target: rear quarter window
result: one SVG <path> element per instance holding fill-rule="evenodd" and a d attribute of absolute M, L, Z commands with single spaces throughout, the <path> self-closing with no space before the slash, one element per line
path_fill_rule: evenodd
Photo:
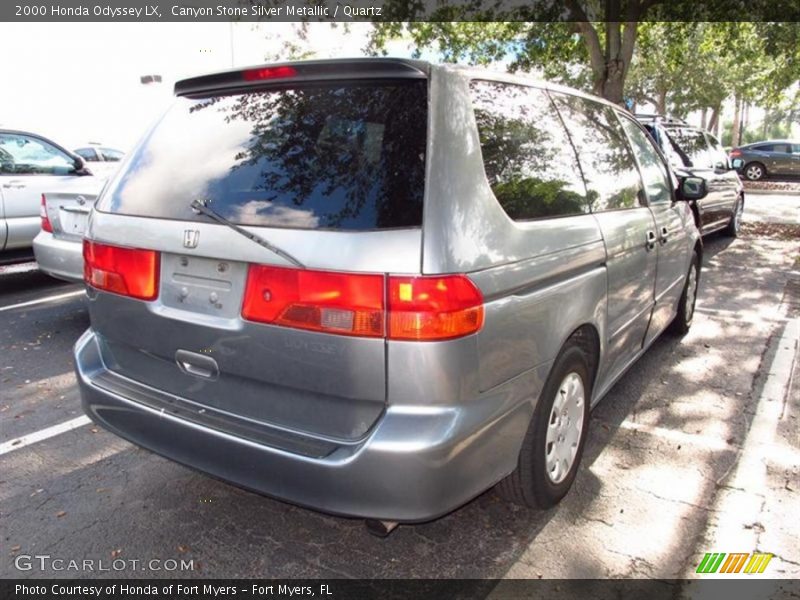
<path fill-rule="evenodd" d="M 509 217 L 518 221 L 582 214 L 589 211 L 585 189 L 572 145 L 545 91 L 536 88 L 488 81 L 472 81 L 470 88 L 486 176 L 496 198 Z"/>
<path fill-rule="evenodd" d="M 199 98 L 180 97 L 140 144 L 98 205 L 99 210 L 129 215 L 187 220 L 206 220 L 188 208 L 193 200 L 201 199 L 222 216 L 238 224 L 290 228 L 361 230 L 419 227 L 422 221 L 427 125 L 427 81 L 422 81 L 387 83 L 330 84 Z"/>

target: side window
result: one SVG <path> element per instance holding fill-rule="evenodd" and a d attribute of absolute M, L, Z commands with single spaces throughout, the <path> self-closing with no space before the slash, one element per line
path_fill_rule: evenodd
<path fill-rule="evenodd" d="M 718 168 L 718 167 L 726 169 L 730 167 L 728 156 L 721 144 L 713 135 L 706 133 L 706 135 L 710 149 L 710 154 L 712 161 L 713 168 Z"/>
<path fill-rule="evenodd" d="M 575 96 L 559 93 L 553 93 L 554 100 L 565 122 L 578 153 L 593 212 L 630 208 L 643 204 L 641 179 L 625 134 L 612 109 L 602 104 Z"/>
<path fill-rule="evenodd" d="M 74 151 L 77 154 L 83 158 L 84 160 L 94 162 L 100 160 L 94 148 L 81 148 Z"/>
<path fill-rule="evenodd" d="M 762 145 L 754 146 L 753 149 L 755 150 L 763 152 L 772 152 L 776 149 L 775 148 L 774 144 L 760 144 Z"/>
<path fill-rule="evenodd" d="M 773 151 L 777 153 L 788 154 L 792 153 L 791 152 L 791 148 L 789 144 L 783 143 L 778 143 L 780 144 L 775 144 L 774 147 Z"/>
<path fill-rule="evenodd" d="M 672 198 L 670 178 L 664 163 L 646 134 L 634 123 L 626 117 L 620 115 L 620 120 L 631 141 L 633 150 L 638 160 L 646 194 L 650 203 L 671 202 Z"/>
<path fill-rule="evenodd" d="M 487 179 L 498 201 L 510 218 L 520 221 L 540 218 L 580 214 L 588 212 L 586 193 L 572 145 L 547 95 L 543 90 L 523 86 L 484 81 L 472 81 L 471 93 Z"/>
<path fill-rule="evenodd" d="M 117 162 L 121 160 L 123 156 L 124 156 L 122 152 L 113 149 L 107 148 L 100 148 L 100 152 L 105 160 L 111 162 Z"/>
<path fill-rule="evenodd" d="M 40 139 L 20 134 L 0 134 L 0 173 L 18 175 L 65 175 L 74 172 L 75 166 L 72 158 L 54 146 Z"/>
<path fill-rule="evenodd" d="M 713 164 L 709 146 L 704 133 L 700 130 L 685 128 L 679 128 L 671 127 L 669 131 L 677 151 L 683 155 L 687 166 L 697 168 L 712 168 Z"/>

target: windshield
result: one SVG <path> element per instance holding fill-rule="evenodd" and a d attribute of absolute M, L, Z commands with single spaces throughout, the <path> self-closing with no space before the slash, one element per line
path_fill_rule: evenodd
<path fill-rule="evenodd" d="M 97 207 L 102 211 L 139 216 L 187 220 L 205 219 L 189 208 L 192 201 L 199 200 L 229 221 L 242 225 L 320 229 L 367 230 L 421 226 L 427 122 L 427 81 L 385 83 L 320 85 L 201 98 L 180 98 L 137 148 L 123 172 L 117 177 Z"/>

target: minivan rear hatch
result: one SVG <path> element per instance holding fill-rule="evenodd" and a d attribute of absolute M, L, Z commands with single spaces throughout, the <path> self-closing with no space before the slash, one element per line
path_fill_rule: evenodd
<path fill-rule="evenodd" d="M 96 205 L 87 242 L 157 253 L 156 297 L 126 298 L 124 285 L 92 296 L 91 323 L 101 342 L 104 363 L 114 373 L 222 416 L 242 420 L 249 424 L 348 442 L 362 438 L 382 413 L 386 402 L 385 341 L 381 335 L 364 335 L 346 309 L 358 286 L 390 273 L 419 273 L 427 127 L 427 73 L 411 61 L 380 60 L 303 63 L 236 71 L 178 82 L 176 102 L 131 153 Z M 247 284 L 256 276 L 295 296 L 343 303 L 345 310 L 332 310 L 314 327 L 305 327 L 303 319 L 315 309 L 297 300 L 289 319 L 258 322 L 258 316 L 243 317 L 243 307 L 270 301 L 268 289 Z M 236 228 L 255 234 L 302 262 L 306 272 L 268 249 L 243 236 Z M 198 201 L 235 226 L 227 228 L 191 206 Z M 97 246 L 97 260 L 106 260 L 103 247 Z"/>

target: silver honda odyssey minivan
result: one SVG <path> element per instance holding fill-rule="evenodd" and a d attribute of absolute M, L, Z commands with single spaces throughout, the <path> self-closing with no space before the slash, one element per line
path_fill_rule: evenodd
<path fill-rule="evenodd" d="M 325 512 L 391 523 L 427 521 L 451 511 L 496 484 L 502 496 L 529 506 L 551 507 L 566 494 L 576 476 L 587 433 L 590 410 L 665 329 L 686 332 L 692 320 L 703 249 L 688 201 L 705 195 L 705 180 L 672 172 L 646 132 L 624 109 L 580 92 L 511 75 L 393 58 L 285 63 L 211 74 L 177 82 L 174 104 L 146 134 L 105 189 L 91 214 L 83 248 L 91 327 L 75 345 L 76 367 L 85 410 L 97 424 L 153 452 L 260 493 Z"/>

